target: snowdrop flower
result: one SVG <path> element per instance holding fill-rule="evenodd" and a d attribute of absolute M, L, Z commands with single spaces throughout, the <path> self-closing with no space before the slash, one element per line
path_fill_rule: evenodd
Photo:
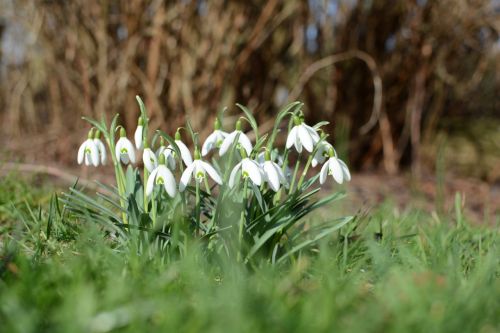
<path fill-rule="evenodd" d="M 87 140 L 83 142 L 79 148 L 77 156 L 77 160 L 78 164 L 82 164 L 84 161 L 86 166 L 92 165 L 96 167 L 99 165 L 99 149 L 95 142 L 93 138 L 93 128 L 89 131 Z"/>
<path fill-rule="evenodd" d="M 329 153 L 330 149 L 333 149 L 333 146 L 329 143 L 325 141 L 321 141 L 318 145 L 317 149 L 312 160 L 311 164 L 313 168 L 320 164 L 324 163 L 327 157 L 329 157 Z M 335 149 L 334 151 L 335 155 L 336 155 Z"/>
<path fill-rule="evenodd" d="M 164 138 L 162 137 L 161 136 L 160 141 L 161 143 L 159 149 L 157 150 L 155 154 L 158 159 L 160 155 L 164 155 L 166 160 L 166 164 L 169 169 L 171 170 L 175 170 L 176 164 L 174 153 L 174 151 L 171 145 L 167 147 L 165 147 Z"/>
<path fill-rule="evenodd" d="M 337 183 L 341 184 L 345 181 L 351 181 L 351 176 L 347 166 L 344 162 L 336 157 L 332 147 L 329 151 L 329 158 L 322 168 L 320 174 L 320 183 L 324 184 L 328 175 L 332 175 L 334 179 Z"/>
<path fill-rule="evenodd" d="M 93 140 L 95 145 L 97 146 L 100 158 L 100 163 L 103 165 L 105 165 L 107 159 L 107 155 L 105 146 L 101 140 L 100 137 L 101 134 L 99 130 L 97 130 Z"/>
<path fill-rule="evenodd" d="M 287 137 L 286 146 L 287 149 L 291 148 L 294 145 L 298 153 L 302 153 L 302 147 L 304 147 L 308 152 L 312 152 L 316 143 L 321 139 L 315 129 L 305 124 L 302 119 L 295 115 L 293 119 L 295 126 L 291 130 Z"/>
<path fill-rule="evenodd" d="M 121 126 L 120 133 L 120 137 L 115 147 L 115 152 L 116 160 L 126 164 L 130 162 L 134 164 L 136 163 L 136 158 L 134 148 L 131 142 L 127 138 L 125 129 Z"/>
<path fill-rule="evenodd" d="M 222 185 L 222 180 L 220 176 L 214 168 L 208 163 L 200 159 L 200 155 L 198 150 L 196 148 L 195 153 L 195 158 L 194 162 L 187 167 L 184 171 L 181 177 L 179 187 L 179 191 L 182 192 L 184 191 L 191 179 L 194 175 L 195 180 L 200 183 L 206 177 L 206 173 L 210 174 L 209 175 L 217 184 Z"/>
<path fill-rule="evenodd" d="M 175 142 L 177 145 L 179 149 L 181 156 L 182 160 L 183 160 L 185 165 L 188 166 L 193 163 L 192 157 L 190 152 L 187 146 L 181 141 L 181 137 L 179 129 L 178 129 L 175 135 Z M 169 147 L 167 147 L 168 151 Z"/>
<path fill-rule="evenodd" d="M 229 133 L 223 132 L 225 131 L 220 130 L 221 126 L 220 122 L 218 118 L 216 118 L 214 125 L 214 130 L 207 138 L 204 143 L 202 147 L 202 156 L 206 156 L 211 150 L 215 148 L 219 148 L 224 140 L 228 134 Z"/>
<path fill-rule="evenodd" d="M 265 160 L 262 165 L 262 170 L 264 178 L 263 180 L 267 182 L 272 190 L 276 192 L 280 189 L 280 184 L 287 186 L 288 183 L 283 172 L 281 167 L 276 163 L 271 160 L 271 154 L 268 150 L 265 153 Z"/>
<path fill-rule="evenodd" d="M 241 170 L 241 176 L 244 178 L 249 178 L 256 185 L 260 186 L 262 183 L 263 173 L 257 162 L 247 157 L 243 148 L 242 147 L 241 151 L 243 159 L 234 167 L 230 174 L 229 181 L 229 186 L 234 187 L 236 179 L 236 176 L 239 170 Z"/>
<path fill-rule="evenodd" d="M 236 122 L 235 130 L 231 133 L 226 136 L 223 141 L 220 148 L 219 154 L 222 156 L 228 151 L 238 136 L 238 143 L 245 151 L 247 155 L 250 155 L 252 150 L 252 144 L 250 140 L 245 133 L 241 132 L 241 119 Z"/>
<path fill-rule="evenodd" d="M 147 185 L 146 186 L 146 195 L 150 196 L 153 191 L 155 185 L 163 185 L 163 187 L 170 197 L 171 196 L 173 198 L 177 192 L 177 187 L 174 176 L 170 170 L 169 170 L 165 164 L 165 156 L 160 155 L 159 161 L 159 165 L 153 170 L 149 176 Z"/>
<path fill-rule="evenodd" d="M 143 156 L 143 162 L 146 169 L 150 172 L 152 172 L 158 165 L 158 161 L 156 156 L 154 152 L 148 147 L 146 142 L 144 146 Z"/>
<path fill-rule="evenodd" d="M 143 132 L 144 126 L 143 128 L 144 121 L 142 117 L 139 117 L 138 120 L 138 125 L 134 134 L 134 139 L 136 148 L 139 150 L 143 148 Z"/>

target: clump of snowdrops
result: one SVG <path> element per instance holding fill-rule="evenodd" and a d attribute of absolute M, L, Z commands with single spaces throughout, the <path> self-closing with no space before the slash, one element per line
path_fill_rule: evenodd
<path fill-rule="evenodd" d="M 104 122 L 85 118 L 92 126 L 78 152 L 77 162 L 95 168 L 110 162 L 115 170 L 116 186 L 98 185 L 102 188 L 94 195 L 73 186 L 63 199 L 68 210 L 81 219 L 101 223 L 111 237 L 121 244 L 136 244 L 139 253 L 147 253 L 153 249 L 162 253 L 183 255 L 193 238 L 198 240 L 206 253 L 216 253 L 248 263 L 261 256 L 275 263 L 284 261 L 312 248 L 318 241 L 351 221 L 353 217 L 344 217 L 320 223 L 312 221 L 306 229 L 304 217 L 313 211 L 343 196 L 341 191 L 318 196 L 321 186 L 330 179 L 340 184 L 351 179 L 348 167 L 338 157 L 327 136 L 321 129 L 325 122 L 310 126 L 305 123 L 301 103 L 295 102 L 284 107 L 277 116 L 271 133 L 261 134 L 255 119 L 246 107 L 236 104 L 243 113 L 234 125 L 222 128 L 224 111 L 215 119 L 213 131 L 201 144 L 197 134 L 188 123 L 185 128 L 178 128 L 173 137 L 160 130 L 150 131 L 146 109 L 141 99 L 137 97 L 141 112 L 132 142 L 128 137 L 125 128 L 117 124 L 118 114 L 113 118 L 109 126 Z M 255 138 L 254 143 L 244 131 L 244 125 L 250 126 Z M 286 145 L 276 145 L 277 137 L 286 135 Z"/>

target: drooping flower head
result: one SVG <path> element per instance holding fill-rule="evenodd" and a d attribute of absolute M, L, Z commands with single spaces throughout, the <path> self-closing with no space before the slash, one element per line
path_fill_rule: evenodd
<path fill-rule="evenodd" d="M 173 147 L 172 149 L 171 145 L 169 145 L 167 149 L 167 147 L 165 147 L 165 141 L 163 137 L 160 137 L 160 146 L 157 150 L 155 154 L 158 159 L 160 155 L 164 155 L 165 157 L 167 167 L 171 170 L 175 170 L 176 164 Z"/>
<path fill-rule="evenodd" d="M 202 146 L 202 156 L 206 156 L 211 150 L 216 148 L 220 148 L 225 138 L 227 137 L 228 133 L 225 132 L 220 129 L 221 127 L 220 120 L 216 117 L 214 124 L 214 130 L 206 139 L 203 145 Z"/>
<path fill-rule="evenodd" d="M 264 155 L 265 155 L 265 160 L 262 165 L 263 180 L 268 183 L 270 188 L 274 191 L 277 192 L 282 184 L 287 187 L 288 183 L 284 174 L 281 167 L 276 163 L 271 160 L 271 153 L 267 149 Z"/>
<path fill-rule="evenodd" d="M 323 166 L 320 173 L 320 183 L 324 184 L 328 175 L 332 175 L 332 176 L 337 183 L 341 184 L 345 181 L 351 181 L 351 176 L 349 170 L 346 164 L 341 160 L 337 158 L 333 146 L 329 150 L 329 158 Z"/>
<path fill-rule="evenodd" d="M 93 133 L 94 129 L 93 128 L 89 130 L 87 140 L 83 142 L 79 148 L 77 156 L 77 160 L 78 164 L 82 164 L 84 161 L 86 166 L 92 165 L 96 167 L 99 165 L 99 149 L 95 143 L 93 137 Z"/>
<path fill-rule="evenodd" d="M 144 132 L 143 134 L 144 128 L 144 121 L 142 117 L 139 117 L 138 120 L 138 125 L 134 134 L 134 139 L 136 148 L 139 150 L 143 148 L 143 138 Z"/>
<path fill-rule="evenodd" d="M 97 146 L 100 158 L 100 163 L 103 165 L 105 165 L 107 159 L 107 155 L 106 150 L 104 143 L 100 140 L 101 132 L 98 130 L 96 130 L 93 141 L 95 142 L 93 143 Z"/>
<path fill-rule="evenodd" d="M 253 149 L 251 141 L 246 134 L 242 132 L 241 127 L 241 118 L 236 123 L 235 130 L 226 136 L 221 144 L 219 152 L 220 156 L 222 156 L 228 151 L 235 141 L 238 138 L 238 143 L 245 151 L 248 157 L 251 153 Z"/>
<path fill-rule="evenodd" d="M 195 159 L 184 171 L 181 177 L 179 187 L 179 191 L 183 192 L 193 177 L 197 182 L 201 183 L 205 178 L 207 173 L 217 184 L 222 185 L 222 180 L 220 176 L 216 170 L 208 163 L 202 160 L 199 152 L 196 147 L 194 154 Z"/>
<path fill-rule="evenodd" d="M 146 187 L 146 195 L 149 196 L 151 195 L 154 189 L 155 185 L 163 186 L 165 190 L 170 197 L 174 197 L 177 191 L 175 179 L 171 171 L 166 167 L 165 163 L 165 159 L 164 155 L 160 155 L 158 165 L 151 173 L 148 179 Z"/>
<path fill-rule="evenodd" d="M 144 147 L 143 156 L 142 154 L 144 166 L 149 172 L 152 172 L 158 165 L 158 160 L 155 154 L 149 147 L 147 143 L 147 142 L 144 143 Z"/>
<path fill-rule="evenodd" d="M 294 146 L 298 153 L 302 153 L 302 147 L 304 147 L 308 152 L 312 152 L 316 143 L 321 139 L 315 129 L 308 125 L 304 123 L 303 118 L 295 115 L 293 116 L 294 126 L 288 135 L 286 143 L 286 148 L 288 149 Z"/>
<path fill-rule="evenodd" d="M 233 169 L 230 174 L 229 181 L 229 186 L 233 188 L 236 182 L 236 177 L 239 171 L 241 171 L 241 175 L 244 179 L 249 178 L 255 185 L 259 186 L 262 184 L 263 174 L 262 170 L 260 168 L 259 164 L 255 161 L 247 157 L 245 149 L 241 148 L 241 154 L 243 158 Z"/>
<path fill-rule="evenodd" d="M 193 162 L 190 151 L 189 150 L 187 146 L 181 141 L 180 128 L 176 131 L 175 136 L 175 142 L 177 145 L 179 149 L 181 156 L 181 158 L 185 165 L 188 166 Z M 173 150 L 173 148 L 169 146 L 167 149 L 168 151 L 169 147 Z"/>
<path fill-rule="evenodd" d="M 127 164 L 130 162 L 134 164 L 136 163 L 136 157 L 134 148 L 131 142 L 126 136 L 126 132 L 124 128 L 120 126 L 120 137 L 115 147 L 115 154 L 117 161 L 121 161 L 122 163 Z"/>
<path fill-rule="evenodd" d="M 323 140 L 318 143 L 318 146 L 311 162 L 312 167 L 316 167 L 319 164 L 321 164 L 325 162 L 325 161 L 329 156 L 330 149 L 333 149 L 333 146 L 329 143 L 328 142 Z"/>

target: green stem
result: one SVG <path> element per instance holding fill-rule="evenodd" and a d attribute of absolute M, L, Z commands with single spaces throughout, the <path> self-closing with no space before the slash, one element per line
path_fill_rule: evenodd
<path fill-rule="evenodd" d="M 153 190 L 152 196 L 153 194 L 152 201 L 152 209 L 151 213 L 152 223 L 153 230 L 154 230 L 156 225 L 157 219 L 157 203 L 155 191 Z"/>
<path fill-rule="evenodd" d="M 143 188 L 144 192 L 143 196 L 144 210 L 145 213 L 148 213 L 148 199 L 146 193 L 146 187 L 148 180 L 149 176 L 149 172 L 147 168 L 144 167 L 144 175 Z"/>
<path fill-rule="evenodd" d="M 302 185 L 306 175 L 307 175 L 308 170 L 310 166 L 314 155 L 312 154 L 311 153 L 307 161 L 306 165 L 304 169 L 297 185 L 297 189 L 301 188 Z"/>
<path fill-rule="evenodd" d="M 200 183 L 197 181 L 195 181 L 196 187 L 196 196 L 195 211 L 196 223 L 197 231 L 198 233 L 201 229 L 201 209 L 200 190 Z"/>
<path fill-rule="evenodd" d="M 235 145 L 234 143 L 230 150 L 228 164 L 227 162 L 227 167 L 224 173 L 223 180 L 223 184 L 219 189 L 219 193 L 216 205 L 215 212 L 212 219 L 211 226 L 215 225 L 215 222 L 220 220 L 219 218 L 222 207 L 222 202 L 223 196 L 227 187 L 228 181 L 232 167 L 233 160 L 234 158 Z"/>
<path fill-rule="evenodd" d="M 300 155 L 302 154 L 299 154 L 295 167 L 294 172 L 292 178 L 292 180 L 290 184 L 289 194 L 291 194 L 293 191 L 293 187 L 294 189 L 295 182 L 297 175 L 300 163 Z"/>
<path fill-rule="evenodd" d="M 238 242 L 239 248 L 237 260 L 240 261 L 242 256 L 243 238 L 243 231 L 245 222 L 245 218 L 247 207 L 247 197 L 248 179 L 245 179 L 243 187 L 243 205 L 240 217 L 239 227 Z"/>

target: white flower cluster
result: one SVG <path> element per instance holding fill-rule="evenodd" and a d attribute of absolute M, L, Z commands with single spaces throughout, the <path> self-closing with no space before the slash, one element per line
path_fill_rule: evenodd
<path fill-rule="evenodd" d="M 207 137 L 201 148 L 201 152 L 195 147 L 193 160 L 191 153 L 186 144 L 182 141 L 179 129 L 175 135 L 175 148 L 170 145 L 166 146 L 162 137 L 160 141 L 160 146 L 155 152 L 148 146 L 143 119 L 139 118 L 138 125 L 134 135 L 135 147 L 127 137 L 125 129 L 120 127 L 120 136 L 115 145 L 115 163 L 132 164 L 137 163 L 136 152 L 142 150 L 142 158 L 145 168 L 149 173 L 146 188 L 146 195 L 150 196 L 155 186 L 163 186 L 166 192 L 172 197 L 176 196 L 177 190 L 184 191 L 193 178 L 200 184 L 206 180 L 207 174 L 216 183 L 222 186 L 223 180 L 218 171 L 209 163 L 200 158 L 207 156 L 211 151 L 218 149 L 219 156 L 223 156 L 236 147 L 235 154 L 239 160 L 230 172 L 228 182 L 229 187 L 234 187 L 237 183 L 239 178 L 247 179 L 256 186 L 267 184 L 273 191 L 278 192 L 282 186 L 290 186 L 291 171 L 279 154 L 273 154 L 267 149 L 260 153 L 255 151 L 251 139 L 241 130 L 241 120 L 237 121 L 234 132 L 228 133 L 221 130 L 221 122 L 216 118 L 213 132 Z M 288 133 L 286 144 L 287 150 L 293 147 L 300 155 L 304 148 L 309 154 L 312 168 L 323 163 L 319 178 L 321 184 L 325 183 L 328 175 L 332 175 L 333 179 L 340 184 L 351 179 L 350 173 L 346 164 L 338 158 L 333 146 L 322 138 L 316 129 L 304 123 L 302 117 L 294 115 L 293 119 L 294 125 Z M 87 140 L 83 142 L 78 151 L 78 163 L 96 167 L 106 163 L 106 149 L 100 138 L 100 132 L 91 128 Z M 179 162 L 185 165 L 178 186 L 173 175 Z M 176 151 L 180 152 L 180 157 L 176 155 Z"/>

